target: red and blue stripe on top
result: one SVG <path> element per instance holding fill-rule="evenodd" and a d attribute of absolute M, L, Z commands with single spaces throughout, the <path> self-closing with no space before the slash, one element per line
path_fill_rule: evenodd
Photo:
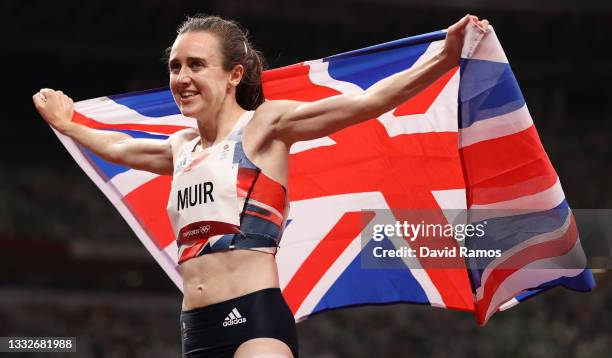
<path fill-rule="evenodd" d="M 248 158 L 243 148 L 242 140 L 244 127 L 253 116 L 253 111 L 244 113 L 226 138 L 214 145 L 199 151 L 194 150 L 200 141 L 199 136 L 184 145 L 175 161 L 175 167 L 167 211 L 177 239 L 179 264 L 195 257 L 214 252 L 238 249 L 251 249 L 275 254 L 282 235 L 289 203 L 286 189 L 278 182 L 268 176 Z"/>

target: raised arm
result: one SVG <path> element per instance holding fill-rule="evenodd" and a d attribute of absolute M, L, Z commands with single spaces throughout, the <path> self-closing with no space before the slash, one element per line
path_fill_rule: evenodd
<path fill-rule="evenodd" d="M 106 160 L 118 164 L 128 166 L 135 169 L 143 170 L 165 175 L 171 175 L 173 171 L 172 136 L 167 140 L 146 139 L 134 138 L 124 133 L 112 131 L 98 130 L 87 127 L 71 121 L 74 109 L 73 100 L 61 92 L 48 89 L 44 89 L 32 96 L 36 108 L 44 120 L 60 132 L 70 137 L 96 154 Z"/>
<path fill-rule="evenodd" d="M 270 101 L 262 105 L 262 110 L 272 114 L 276 119 L 274 125 L 277 138 L 289 143 L 322 137 L 349 126 L 385 113 L 403 103 L 430 85 L 449 70 L 458 65 L 463 43 L 464 29 L 471 20 L 484 32 L 489 24 L 487 20 L 479 21 L 476 16 L 467 15 L 459 21 L 448 28 L 444 48 L 438 53 L 427 60 L 421 63 L 378 82 L 360 94 L 344 94 L 331 97 L 310 103 L 291 101 Z"/>

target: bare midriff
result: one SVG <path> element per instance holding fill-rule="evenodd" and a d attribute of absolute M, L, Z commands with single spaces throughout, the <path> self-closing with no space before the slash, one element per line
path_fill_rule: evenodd
<path fill-rule="evenodd" d="M 182 309 L 187 310 L 206 306 L 244 295 L 266 288 L 279 287 L 278 273 L 274 255 L 253 250 L 231 250 L 212 253 L 190 259 L 180 265 L 180 269 L 183 279 L 183 289 L 184 295 Z"/>

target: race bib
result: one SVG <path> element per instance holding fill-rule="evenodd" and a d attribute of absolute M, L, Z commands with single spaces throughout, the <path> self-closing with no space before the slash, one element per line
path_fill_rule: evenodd
<path fill-rule="evenodd" d="M 179 245 L 198 240 L 206 240 L 212 236 L 226 234 L 239 233 L 240 217 L 240 210 L 237 198 L 237 184 L 238 165 L 233 163 L 236 141 L 227 139 L 200 152 L 187 152 L 181 155 L 173 177 L 171 191 L 167 209 L 170 221 L 173 227 Z"/>

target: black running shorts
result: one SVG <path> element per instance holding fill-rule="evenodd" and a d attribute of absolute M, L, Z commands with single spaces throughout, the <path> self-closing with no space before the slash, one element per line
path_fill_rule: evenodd
<path fill-rule="evenodd" d="M 199 308 L 182 312 L 180 317 L 183 357 L 187 358 L 232 357 L 241 344 L 251 339 L 258 338 L 273 338 L 284 342 L 291 350 L 295 358 L 298 358 L 298 348 L 296 328 L 294 318 L 281 293 L 279 288 L 268 288 L 222 302 Z"/>

